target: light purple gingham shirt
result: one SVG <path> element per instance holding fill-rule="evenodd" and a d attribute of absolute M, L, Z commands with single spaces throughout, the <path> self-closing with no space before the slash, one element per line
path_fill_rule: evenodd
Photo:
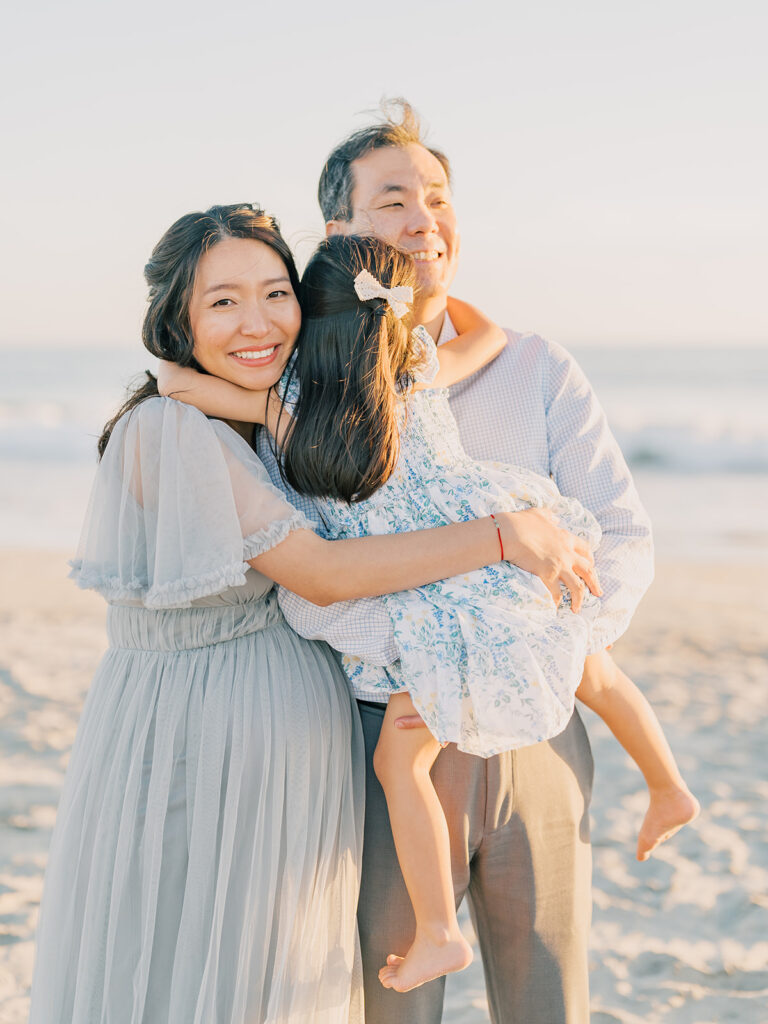
<path fill-rule="evenodd" d="M 604 535 L 594 558 L 602 589 L 602 611 L 593 627 L 591 651 L 600 651 L 615 641 L 626 629 L 638 603 L 653 579 L 653 549 L 649 519 L 641 504 L 627 466 L 598 401 L 580 367 L 564 349 L 533 334 L 523 335 L 507 330 L 508 345 L 492 363 L 450 389 L 450 403 L 467 453 L 475 459 L 497 461 L 530 469 L 552 478 L 562 493 L 577 499 L 596 516 Z M 280 587 L 278 600 L 288 622 L 302 637 L 324 640 L 336 649 L 382 666 L 398 660 L 390 619 L 382 599 L 374 598 L 343 602 L 321 608 Z M 256 447 L 275 484 L 323 531 L 322 521 L 311 499 L 295 494 L 282 480 L 263 430 Z M 456 331 L 446 315 L 438 345 L 456 336 Z M 382 701 L 381 693 L 356 692 L 357 698 Z"/>

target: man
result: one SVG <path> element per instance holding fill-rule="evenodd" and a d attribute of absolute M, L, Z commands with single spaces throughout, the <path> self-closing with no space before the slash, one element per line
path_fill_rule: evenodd
<path fill-rule="evenodd" d="M 484 760 L 448 748 L 439 755 L 432 775 L 448 820 L 457 906 L 467 894 L 482 953 L 493 1024 L 582 1024 L 589 1019 L 587 964 L 591 874 L 588 817 L 593 765 L 588 740 L 577 712 L 564 732 L 553 740 Z M 473 457 L 520 465 L 552 477 L 562 493 L 576 497 L 595 514 L 604 532 L 595 563 L 603 591 L 603 612 L 595 630 L 595 653 L 610 645 L 624 630 L 653 573 L 650 528 L 624 461 L 589 384 L 568 353 L 537 336 L 508 332 L 508 346 L 491 364 L 451 389 L 451 403 L 466 450 Z M 407 103 L 398 100 L 383 121 L 353 133 L 331 152 L 320 179 L 319 198 L 329 234 L 375 234 L 409 252 L 416 262 L 419 284 L 415 316 L 440 344 L 456 335 L 446 312 L 446 298 L 458 264 L 459 240 L 446 156 L 423 143 L 415 114 Z M 444 978 L 403 995 L 383 988 L 377 977 L 389 953 L 404 954 L 413 939 L 413 915 L 396 858 L 384 796 L 370 764 L 385 710 L 374 694 L 357 693 L 368 751 L 364 856 L 359 918 L 364 967 L 367 1024 L 438 1024 L 442 1014 Z M 398 659 L 389 619 L 381 601 L 367 600 L 319 609 L 284 591 L 280 602 L 290 623 L 304 636 L 324 638 L 335 647 L 386 665 Z M 605 658 L 588 660 L 587 671 L 604 671 Z"/>

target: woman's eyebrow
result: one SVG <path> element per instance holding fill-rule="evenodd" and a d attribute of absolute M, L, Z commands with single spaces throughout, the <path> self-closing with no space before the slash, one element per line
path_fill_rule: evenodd
<path fill-rule="evenodd" d="M 211 293 L 220 290 L 237 290 L 240 286 L 236 283 L 229 283 L 223 282 L 212 285 L 204 291 L 203 295 L 206 296 Z"/>
<path fill-rule="evenodd" d="M 203 296 L 206 296 L 213 292 L 221 290 L 238 290 L 243 286 L 237 282 L 231 283 L 223 282 L 212 285 L 204 291 Z M 290 283 L 290 278 L 286 275 L 278 277 L 264 280 L 259 282 L 259 286 L 269 286 L 278 283 Z"/>

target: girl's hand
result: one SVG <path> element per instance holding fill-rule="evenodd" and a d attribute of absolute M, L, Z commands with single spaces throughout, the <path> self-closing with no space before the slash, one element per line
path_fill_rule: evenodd
<path fill-rule="evenodd" d="M 570 591 L 572 611 L 578 612 L 582 605 L 585 585 L 595 596 L 603 596 L 594 568 L 594 557 L 586 542 L 558 526 L 552 511 L 540 508 L 531 508 L 517 513 L 497 513 L 496 518 L 500 526 L 505 559 L 540 578 L 559 607 L 562 598 L 560 583 Z"/>
<path fill-rule="evenodd" d="M 158 365 L 157 382 L 159 394 L 164 397 L 180 397 L 183 392 L 193 389 L 200 383 L 202 375 L 190 367 L 184 367 L 172 362 L 160 360 Z"/>
<path fill-rule="evenodd" d="M 161 360 L 158 369 L 157 382 L 159 394 L 165 397 L 171 397 L 197 408 L 206 415 L 225 420 L 249 424 L 254 423 L 264 424 L 267 412 L 267 392 L 250 390 L 214 376 L 200 373 L 192 368 Z"/>
<path fill-rule="evenodd" d="M 441 369 L 429 386 L 434 388 L 449 386 L 473 374 L 497 357 L 507 343 L 507 337 L 503 330 L 476 308 L 450 296 L 447 300 L 447 312 L 457 332 L 457 337 L 438 347 L 436 355 Z"/>

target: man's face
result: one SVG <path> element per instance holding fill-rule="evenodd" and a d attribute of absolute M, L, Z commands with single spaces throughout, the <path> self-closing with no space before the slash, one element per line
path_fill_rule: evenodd
<path fill-rule="evenodd" d="M 448 181 L 441 163 L 422 145 L 412 144 L 404 148 L 386 147 L 374 150 L 353 162 L 352 220 L 334 221 L 327 226 L 328 233 L 375 235 L 409 253 L 415 260 L 421 299 L 444 298 L 456 273 L 459 251 L 459 239 Z"/>

